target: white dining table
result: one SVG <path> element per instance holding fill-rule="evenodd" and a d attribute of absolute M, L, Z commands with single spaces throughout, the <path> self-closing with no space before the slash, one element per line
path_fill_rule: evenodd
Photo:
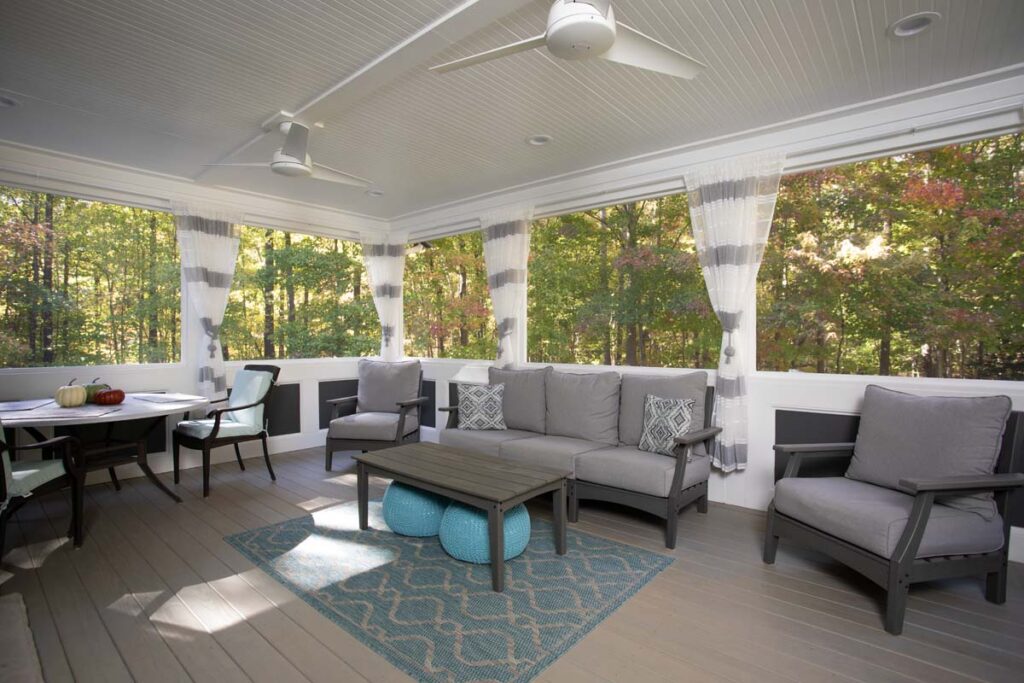
<path fill-rule="evenodd" d="M 107 424 L 107 436 L 99 442 L 85 442 L 76 438 L 81 461 L 87 470 L 108 469 L 115 486 L 120 488 L 112 467 L 134 461 L 147 478 L 168 495 L 180 503 L 180 499 L 153 473 L 148 463 L 146 443 L 149 435 L 162 418 L 203 408 L 209 404 L 208 399 L 196 395 L 153 392 L 126 393 L 124 402 L 116 405 L 104 405 L 88 404 L 76 407 L 60 407 L 54 401 L 46 399 L 0 402 L 0 420 L 5 428 L 24 430 L 37 440 L 46 439 L 39 429 L 46 427 L 82 427 Z M 149 419 L 137 438 L 126 440 L 112 439 L 110 429 L 114 423 Z"/>

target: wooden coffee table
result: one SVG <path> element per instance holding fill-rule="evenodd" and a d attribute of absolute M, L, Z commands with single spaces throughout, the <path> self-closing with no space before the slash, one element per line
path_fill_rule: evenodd
<path fill-rule="evenodd" d="M 566 497 L 568 472 L 560 469 L 516 464 L 494 457 L 467 452 L 431 443 L 412 443 L 356 456 L 359 522 L 360 529 L 368 529 L 368 478 L 370 474 L 378 475 L 459 501 L 487 512 L 493 590 L 500 593 L 504 588 L 504 516 L 506 511 L 525 501 L 546 493 L 552 493 L 553 502 L 556 552 L 560 555 L 566 554 Z"/>

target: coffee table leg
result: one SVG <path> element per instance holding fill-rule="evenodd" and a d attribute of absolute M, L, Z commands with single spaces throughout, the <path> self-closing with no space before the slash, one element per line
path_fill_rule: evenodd
<path fill-rule="evenodd" d="M 563 478 L 560 488 L 553 491 L 553 518 L 555 529 L 555 539 L 556 553 L 559 555 L 566 555 L 566 513 L 567 497 L 566 493 L 567 483 Z"/>
<path fill-rule="evenodd" d="M 504 588 L 504 511 L 499 505 L 493 505 L 488 512 L 489 540 L 489 549 L 491 561 L 492 589 L 496 592 L 502 592 Z"/>
<path fill-rule="evenodd" d="M 359 527 L 362 531 L 368 528 L 368 474 L 365 465 L 361 463 L 357 463 L 357 487 L 358 505 Z"/>

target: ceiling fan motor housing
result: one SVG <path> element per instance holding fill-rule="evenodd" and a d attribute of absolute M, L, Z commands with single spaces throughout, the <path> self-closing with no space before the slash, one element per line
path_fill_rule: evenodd
<path fill-rule="evenodd" d="M 276 173 L 291 177 L 310 176 L 312 171 L 308 154 L 304 164 L 301 160 L 285 154 L 279 148 L 274 154 L 271 164 L 271 170 Z"/>
<path fill-rule="evenodd" d="M 609 5 L 607 17 L 596 7 L 585 2 L 566 2 L 562 0 L 556 0 L 549 12 L 546 36 L 546 44 L 549 51 L 556 57 L 571 60 L 581 59 L 601 55 L 610 49 L 616 38 L 616 26 L 613 11 Z"/>

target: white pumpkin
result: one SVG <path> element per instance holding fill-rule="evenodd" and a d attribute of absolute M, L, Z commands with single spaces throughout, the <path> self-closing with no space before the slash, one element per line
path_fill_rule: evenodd
<path fill-rule="evenodd" d="M 67 385 L 59 387 L 54 397 L 57 404 L 62 407 L 75 407 L 84 405 L 86 401 L 87 393 L 84 386 L 74 384 L 74 379 Z"/>

